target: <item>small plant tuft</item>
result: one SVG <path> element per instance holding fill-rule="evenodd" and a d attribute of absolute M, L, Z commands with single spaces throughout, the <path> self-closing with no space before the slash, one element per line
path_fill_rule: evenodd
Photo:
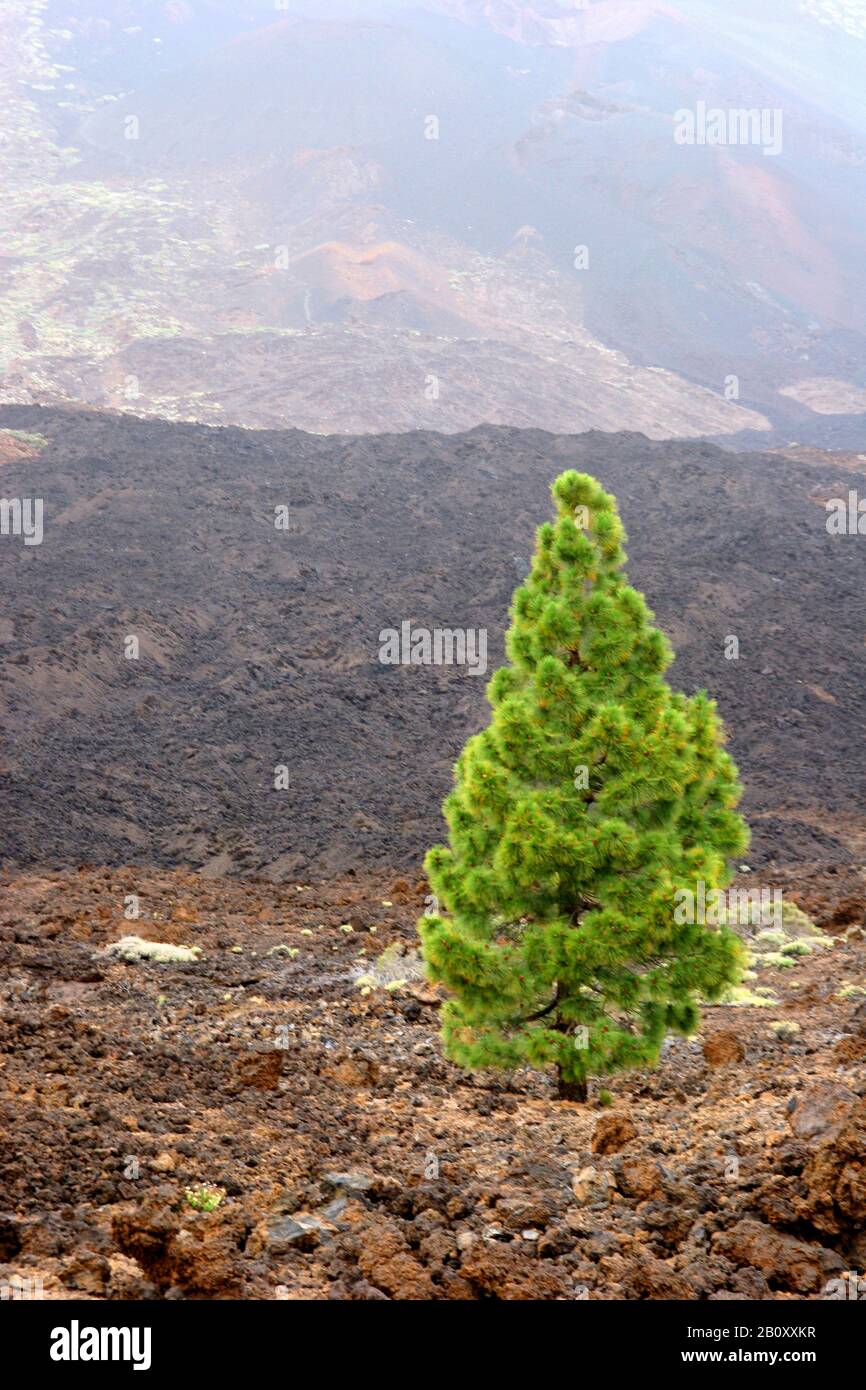
<path fill-rule="evenodd" d="M 200 1184 L 185 1190 L 185 1200 L 194 1210 L 209 1213 L 217 1209 L 226 1197 L 225 1189 L 208 1184 Z"/>

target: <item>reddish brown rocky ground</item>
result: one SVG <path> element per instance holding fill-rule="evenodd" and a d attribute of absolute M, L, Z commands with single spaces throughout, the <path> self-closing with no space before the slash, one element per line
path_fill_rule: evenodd
<path fill-rule="evenodd" d="M 835 943 L 788 970 L 767 970 L 778 1006 L 708 1008 L 699 1038 L 670 1041 L 657 1071 L 610 1082 L 613 1105 L 558 1103 L 547 1076 L 522 1072 L 510 1078 L 466 1075 L 443 1060 L 437 1035 L 438 999 L 424 982 L 363 992 L 356 978 L 391 942 L 411 950 L 425 885 L 381 875 L 302 885 L 203 880 L 192 873 L 98 869 L 6 881 L 0 913 L 0 1281 L 37 1279 L 48 1298 L 643 1299 L 820 1298 L 839 1272 L 866 1269 L 866 1008 L 862 994 L 838 997 L 844 981 L 866 984 L 863 878 L 826 869 L 798 873 L 787 886 L 835 935 Z M 193 964 L 124 963 L 97 953 L 131 933 L 202 949 Z M 184 1194 L 204 1183 L 224 1189 L 216 1211 L 195 1211 Z M 128 894 L 140 895 L 139 921 L 122 916 Z M 776 1021 L 798 1025 L 787 1041 L 769 1026 Z"/>

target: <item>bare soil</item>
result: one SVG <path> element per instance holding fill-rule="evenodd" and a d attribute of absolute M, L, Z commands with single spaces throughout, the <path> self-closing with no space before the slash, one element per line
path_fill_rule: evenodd
<path fill-rule="evenodd" d="M 280 884 L 233 880 L 210 882 L 191 872 L 98 869 L 13 876 L 4 881 L 0 927 L 0 1193 L 0 1282 L 26 1281 L 52 1299 L 799 1299 L 826 1298 L 833 1279 L 866 1266 L 866 1014 L 863 994 L 840 997 L 844 982 L 866 983 L 866 944 L 856 924 L 866 911 L 863 875 L 825 867 L 779 874 L 789 892 L 820 917 L 836 943 L 788 969 L 764 972 L 779 1002 L 771 1007 L 709 1007 L 698 1038 L 671 1040 L 656 1071 L 611 1080 L 612 1104 L 603 1105 L 595 1082 L 587 1105 L 557 1101 L 552 1076 L 467 1074 L 443 1060 L 437 1035 L 439 995 L 414 975 L 411 952 L 427 886 L 418 877 L 374 874 Z M 126 963 L 101 952 L 130 933 L 152 940 L 202 948 L 195 963 Z M 391 989 L 357 982 L 388 946 L 409 979 Z M 220 1189 L 214 1211 L 194 1208 L 201 1186 Z M 139 896 L 139 920 L 123 916 L 132 894 Z M 771 1024 L 795 1025 L 786 1039 Z"/>

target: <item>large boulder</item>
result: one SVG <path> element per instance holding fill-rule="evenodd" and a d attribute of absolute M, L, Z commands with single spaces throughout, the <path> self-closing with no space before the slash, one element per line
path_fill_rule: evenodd
<path fill-rule="evenodd" d="M 760 1271 L 771 1286 L 802 1294 L 819 1291 L 832 1274 L 843 1267 L 843 1262 L 835 1253 L 817 1245 L 812 1245 L 777 1231 L 761 1222 L 745 1218 L 729 1229 L 713 1237 L 714 1249 L 738 1266 L 749 1266 Z"/>
<path fill-rule="evenodd" d="M 866 1227 L 866 1098 L 861 1097 L 852 1108 L 848 1118 L 835 1135 L 820 1146 L 804 1168 L 803 1176 L 807 1191 L 802 1213 L 818 1230 L 834 1235 L 856 1232 Z"/>

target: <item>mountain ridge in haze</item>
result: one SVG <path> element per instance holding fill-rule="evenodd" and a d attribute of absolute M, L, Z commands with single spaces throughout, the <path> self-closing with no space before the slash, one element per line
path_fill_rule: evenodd
<path fill-rule="evenodd" d="M 374 5 L 362 19 L 357 6 L 330 4 L 317 19 L 295 4 L 275 23 L 272 8 L 252 3 L 245 19 L 218 3 L 173 22 L 132 3 L 123 31 L 89 1 L 103 28 L 63 27 L 64 5 L 51 0 L 47 19 L 9 33 L 22 61 L 2 75 L 0 98 L 18 134 L 0 153 L 6 188 L 8 324 L 0 340 L 3 400 L 72 400 L 171 417 L 256 426 L 293 423 L 320 432 L 434 427 L 455 432 L 487 420 L 567 430 L 637 428 L 656 437 L 766 435 L 774 444 L 860 426 L 850 403 L 864 387 L 866 273 L 857 250 L 866 234 L 866 130 L 837 30 L 803 14 L 781 28 L 782 3 L 769 6 L 770 22 L 688 0 L 626 8 L 605 0 L 575 14 L 555 5 Z M 756 147 L 680 147 L 673 138 L 676 110 L 699 102 L 785 108 L 785 139 L 778 159 Z M 347 271 L 387 244 L 400 273 L 377 294 Z M 329 284 L 322 266 L 335 242 L 346 248 Z M 34 219 L 32 190 L 38 182 L 46 207 Z M 862 39 L 847 35 L 850 52 L 866 52 Z M 816 397 L 836 407 L 828 415 L 811 407 Z M 830 401 L 828 381 L 847 388 Z"/>

